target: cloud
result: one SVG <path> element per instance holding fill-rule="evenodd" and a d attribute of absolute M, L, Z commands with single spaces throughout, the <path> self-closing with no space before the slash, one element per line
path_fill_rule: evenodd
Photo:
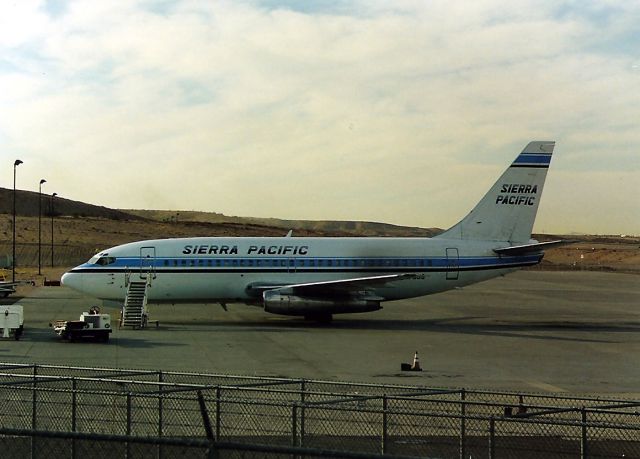
<path fill-rule="evenodd" d="M 26 161 L 19 178 L 24 187 L 46 175 L 49 187 L 64 196 L 116 207 L 140 207 L 212 210 L 227 214 L 322 219 L 362 219 L 423 226 L 448 226 L 464 215 L 528 141 L 537 138 L 559 140 L 550 178 L 556 173 L 567 179 L 548 188 L 545 202 L 559 203 L 544 223 L 549 231 L 571 231 L 580 217 L 579 204 L 602 211 L 608 224 L 597 231 L 639 233 L 640 218 L 620 215 L 619 197 L 607 186 L 615 182 L 628 193 L 638 192 L 638 117 L 637 24 L 640 9 L 635 2 L 593 2 L 582 8 L 569 3 L 518 1 L 505 5 L 494 2 L 321 2 L 302 8 L 291 2 L 257 1 L 235 2 L 104 2 L 72 1 L 65 3 L 19 2 L 20 7 L 0 6 L 1 21 L 21 30 L 14 37 L 0 31 L 0 84 L 9 90 L 0 92 L 0 148 Z M 640 215 L 639 204 L 628 203 L 627 211 Z"/>

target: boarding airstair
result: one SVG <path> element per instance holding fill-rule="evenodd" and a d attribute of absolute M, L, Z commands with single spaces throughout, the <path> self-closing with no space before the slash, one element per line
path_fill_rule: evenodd
<path fill-rule="evenodd" d="M 120 326 L 130 326 L 134 328 L 142 328 L 146 326 L 147 312 L 147 289 L 149 284 L 146 280 L 137 282 L 133 281 L 129 282 L 125 301 L 122 312 L 122 317 Z"/>

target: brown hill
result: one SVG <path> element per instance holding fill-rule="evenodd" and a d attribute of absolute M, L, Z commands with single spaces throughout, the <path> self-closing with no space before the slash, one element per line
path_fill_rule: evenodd
<path fill-rule="evenodd" d="M 53 200 L 54 210 L 55 215 L 60 215 L 78 217 L 86 217 L 103 218 L 113 220 L 140 220 L 141 217 L 125 213 L 123 211 L 111 209 L 106 207 L 93 205 L 56 196 Z M 17 216 L 34 217 L 38 217 L 40 195 L 36 192 L 21 190 L 16 190 L 16 212 Z M 13 190 L 4 188 L 0 188 L 0 214 L 13 214 Z M 51 216 L 51 205 L 52 199 L 50 195 L 42 193 L 42 216 Z"/>
<path fill-rule="evenodd" d="M 297 232 L 300 230 L 317 232 L 330 235 L 371 236 L 402 237 L 431 237 L 443 231 L 438 228 L 430 228 L 408 227 L 383 223 L 358 221 L 322 221 L 300 220 L 289 220 L 273 218 L 265 218 L 226 216 L 220 213 L 189 211 L 145 210 L 135 210 L 127 209 L 122 212 L 143 218 L 163 222 L 183 222 L 226 223 L 256 225 L 268 227 L 282 228 L 285 232 L 291 229 Z"/>

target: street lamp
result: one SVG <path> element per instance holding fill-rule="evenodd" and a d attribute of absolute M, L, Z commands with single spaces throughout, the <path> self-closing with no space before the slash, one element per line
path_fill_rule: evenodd
<path fill-rule="evenodd" d="M 13 198 L 13 231 L 12 248 L 13 246 L 12 255 L 12 282 L 15 282 L 16 253 L 16 170 L 17 166 L 24 162 L 18 159 L 14 163 Z"/>
<path fill-rule="evenodd" d="M 38 275 L 41 275 L 41 217 L 42 213 L 41 209 L 42 205 L 42 184 L 46 183 L 46 179 L 41 179 L 39 183 L 39 209 L 38 232 L 39 237 L 38 242 Z"/>
<path fill-rule="evenodd" d="M 54 265 L 54 199 L 57 195 L 58 194 L 54 192 L 51 196 L 50 204 L 51 222 L 51 266 L 53 269 Z"/>

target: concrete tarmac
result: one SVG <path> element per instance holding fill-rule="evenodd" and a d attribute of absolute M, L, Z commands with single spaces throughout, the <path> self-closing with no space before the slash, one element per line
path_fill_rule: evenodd
<path fill-rule="evenodd" d="M 47 324 L 56 319 L 75 319 L 96 301 L 62 287 L 35 287 L 23 297 L 9 297 L 4 304 L 12 300 L 25 307 L 25 333 L 21 341 L 5 340 L 0 341 L 0 361 L 42 364 L 183 371 L 419 385 L 425 386 L 623 396 L 636 398 L 640 396 L 640 277 L 635 275 L 586 272 L 521 272 L 444 294 L 388 303 L 378 312 L 334 316 L 334 322 L 326 325 L 264 313 L 260 308 L 231 304 L 227 313 L 218 305 L 151 305 L 150 316 L 161 324 L 144 330 L 115 329 L 109 343 L 71 343 L 59 340 Z M 400 372 L 400 363 L 410 363 L 417 349 L 424 372 Z M 107 309 L 116 324 L 119 310 Z"/>

